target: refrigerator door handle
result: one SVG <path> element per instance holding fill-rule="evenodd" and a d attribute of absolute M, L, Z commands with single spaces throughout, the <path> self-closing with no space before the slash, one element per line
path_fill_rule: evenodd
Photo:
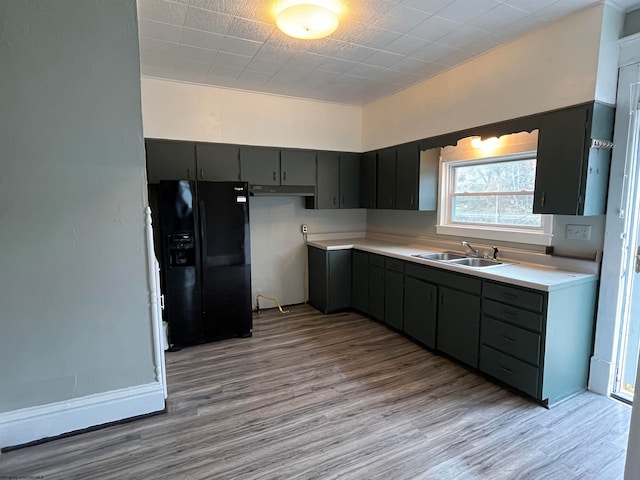
<path fill-rule="evenodd" d="M 206 249 L 207 241 L 207 234 L 205 231 L 205 226 L 207 223 L 207 216 L 206 214 L 204 200 L 200 200 L 200 254 L 203 260 L 205 260 L 207 256 L 207 247 Z"/>
<path fill-rule="evenodd" d="M 200 248 L 201 252 L 200 254 L 202 259 L 201 264 L 202 267 L 200 276 L 201 280 L 201 286 L 203 293 L 205 290 L 205 272 L 202 270 L 205 270 L 207 266 L 206 249 L 206 213 L 205 202 L 202 200 L 199 201 L 200 207 L 200 220 L 199 224 L 200 228 Z"/>

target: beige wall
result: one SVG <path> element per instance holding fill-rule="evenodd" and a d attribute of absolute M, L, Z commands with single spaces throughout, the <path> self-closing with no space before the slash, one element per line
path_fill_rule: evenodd
<path fill-rule="evenodd" d="M 228 143 L 350 151 L 362 151 L 362 109 L 358 107 L 251 92 L 146 78 L 142 78 L 142 103 L 144 132 L 146 137 Z"/>
<path fill-rule="evenodd" d="M 443 73 L 391 96 L 365 105 L 363 115 L 363 149 L 368 150 L 558 108 L 595 99 L 602 20 L 605 5 L 596 5 Z"/>

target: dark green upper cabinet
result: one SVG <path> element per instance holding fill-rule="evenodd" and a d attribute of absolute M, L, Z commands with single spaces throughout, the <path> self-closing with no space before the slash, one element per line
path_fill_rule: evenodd
<path fill-rule="evenodd" d="M 307 208 L 326 209 L 349 208 L 359 208 L 360 186 L 360 154 L 354 153 L 342 153 L 326 151 L 319 151 L 317 155 L 317 176 L 316 197 L 307 199 Z"/>
<path fill-rule="evenodd" d="M 376 208 L 376 204 L 377 194 L 376 190 L 377 186 L 377 152 L 373 151 L 362 154 L 360 161 L 360 199 L 359 206 L 362 208 L 372 209 Z"/>
<path fill-rule="evenodd" d="M 276 148 L 264 147 L 240 146 L 240 157 L 241 179 L 252 185 L 280 185 L 280 150 Z"/>
<path fill-rule="evenodd" d="M 340 208 L 350 209 L 359 207 L 360 191 L 360 159 L 361 155 L 356 153 L 342 152 L 339 155 L 339 178 Z"/>
<path fill-rule="evenodd" d="M 396 147 L 391 147 L 377 151 L 377 209 L 396 209 Z"/>
<path fill-rule="evenodd" d="M 227 144 L 196 143 L 196 149 L 197 171 L 198 180 L 211 181 L 236 181 L 240 180 L 240 175 L 239 146 Z"/>
<path fill-rule="evenodd" d="M 613 108 L 603 104 L 591 103 L 543 114 L 540 122 L 533 212 L 540 214 L 596 215 L 605 213 L 611 150 L 607 148 L 592 148 L 592 140 L 611 141 L 613 132 Z"/>
<path fill-rule="evenodd" d="M 280 185 L 286 185 L 309 186 L 315 186 L 316 182 L 316 151 L 282 149 L 280 155 Z"/>
<path fill-rule="evenodd" d="M 148 183 L 152 184 L 156 184 L 163 180 L 196 180 L 196 170 L 195 147 L 193 142 L 147 139 L 145 143 L 147 166 Z"/>
<path fill-rule="evenodd" d="M 410 143 L 384 149 L 377 152 L 377 208 L 384 209 L 413 210 L 435 210 L 437 205 L 437 189 L 439 158 L 440 149 L 436 148 L 421 152 L 419 142 Z"/>
<path fill-rule="evenodd" d="M 331 152 L 319 151 L 317 158 L 317 186 L 315 202 L 315 208 L 320 209 L 334 209 L 339 208 L 340 188 L 340 182 L 339 178 L 340 172 L 340 160 L 338 152 Z"/>
<path fill-rule="evenodd" d="M 418 196 L 419 178 L 420 156 L 419 146 L 416 142 L 397 146 L 396 173 L 396 184 L 395 188 L 396 194 L 396 201 L 395 208 L 405 210 L 418 210 Z"/>

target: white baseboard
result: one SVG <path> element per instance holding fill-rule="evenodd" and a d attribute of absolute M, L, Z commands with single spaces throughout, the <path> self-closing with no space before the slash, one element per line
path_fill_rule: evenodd
<path fill-rule="evenodd" d="M 590 369 L 588 387 L 589 390 L 599 394 L 607 396 L 611 394 L 612 382 L 612 377 L 613 367 L 612 362 L 592 355 L 590 363 Z"/>
<path fill-rule="evenodd" d="M 91 427 L 163 410 L 165 406 L 164 392 L 161 383 L 151 383 L 102 393 L 45 405 L 21 409 L 0 414 L 0 448 L 18 445 Z"/>

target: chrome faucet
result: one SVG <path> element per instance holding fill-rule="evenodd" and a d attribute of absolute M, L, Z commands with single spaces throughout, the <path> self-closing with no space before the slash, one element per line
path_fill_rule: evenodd
<path fill-rule="evenodd" d="M 477 257 L 481 256 L 480 255 L 478 250 L 473 248 L 468 242 L 462 240 L 461 245 L 465 247 L 466 251 L 467 253 L 468 251 L 468 256 Z"/>

